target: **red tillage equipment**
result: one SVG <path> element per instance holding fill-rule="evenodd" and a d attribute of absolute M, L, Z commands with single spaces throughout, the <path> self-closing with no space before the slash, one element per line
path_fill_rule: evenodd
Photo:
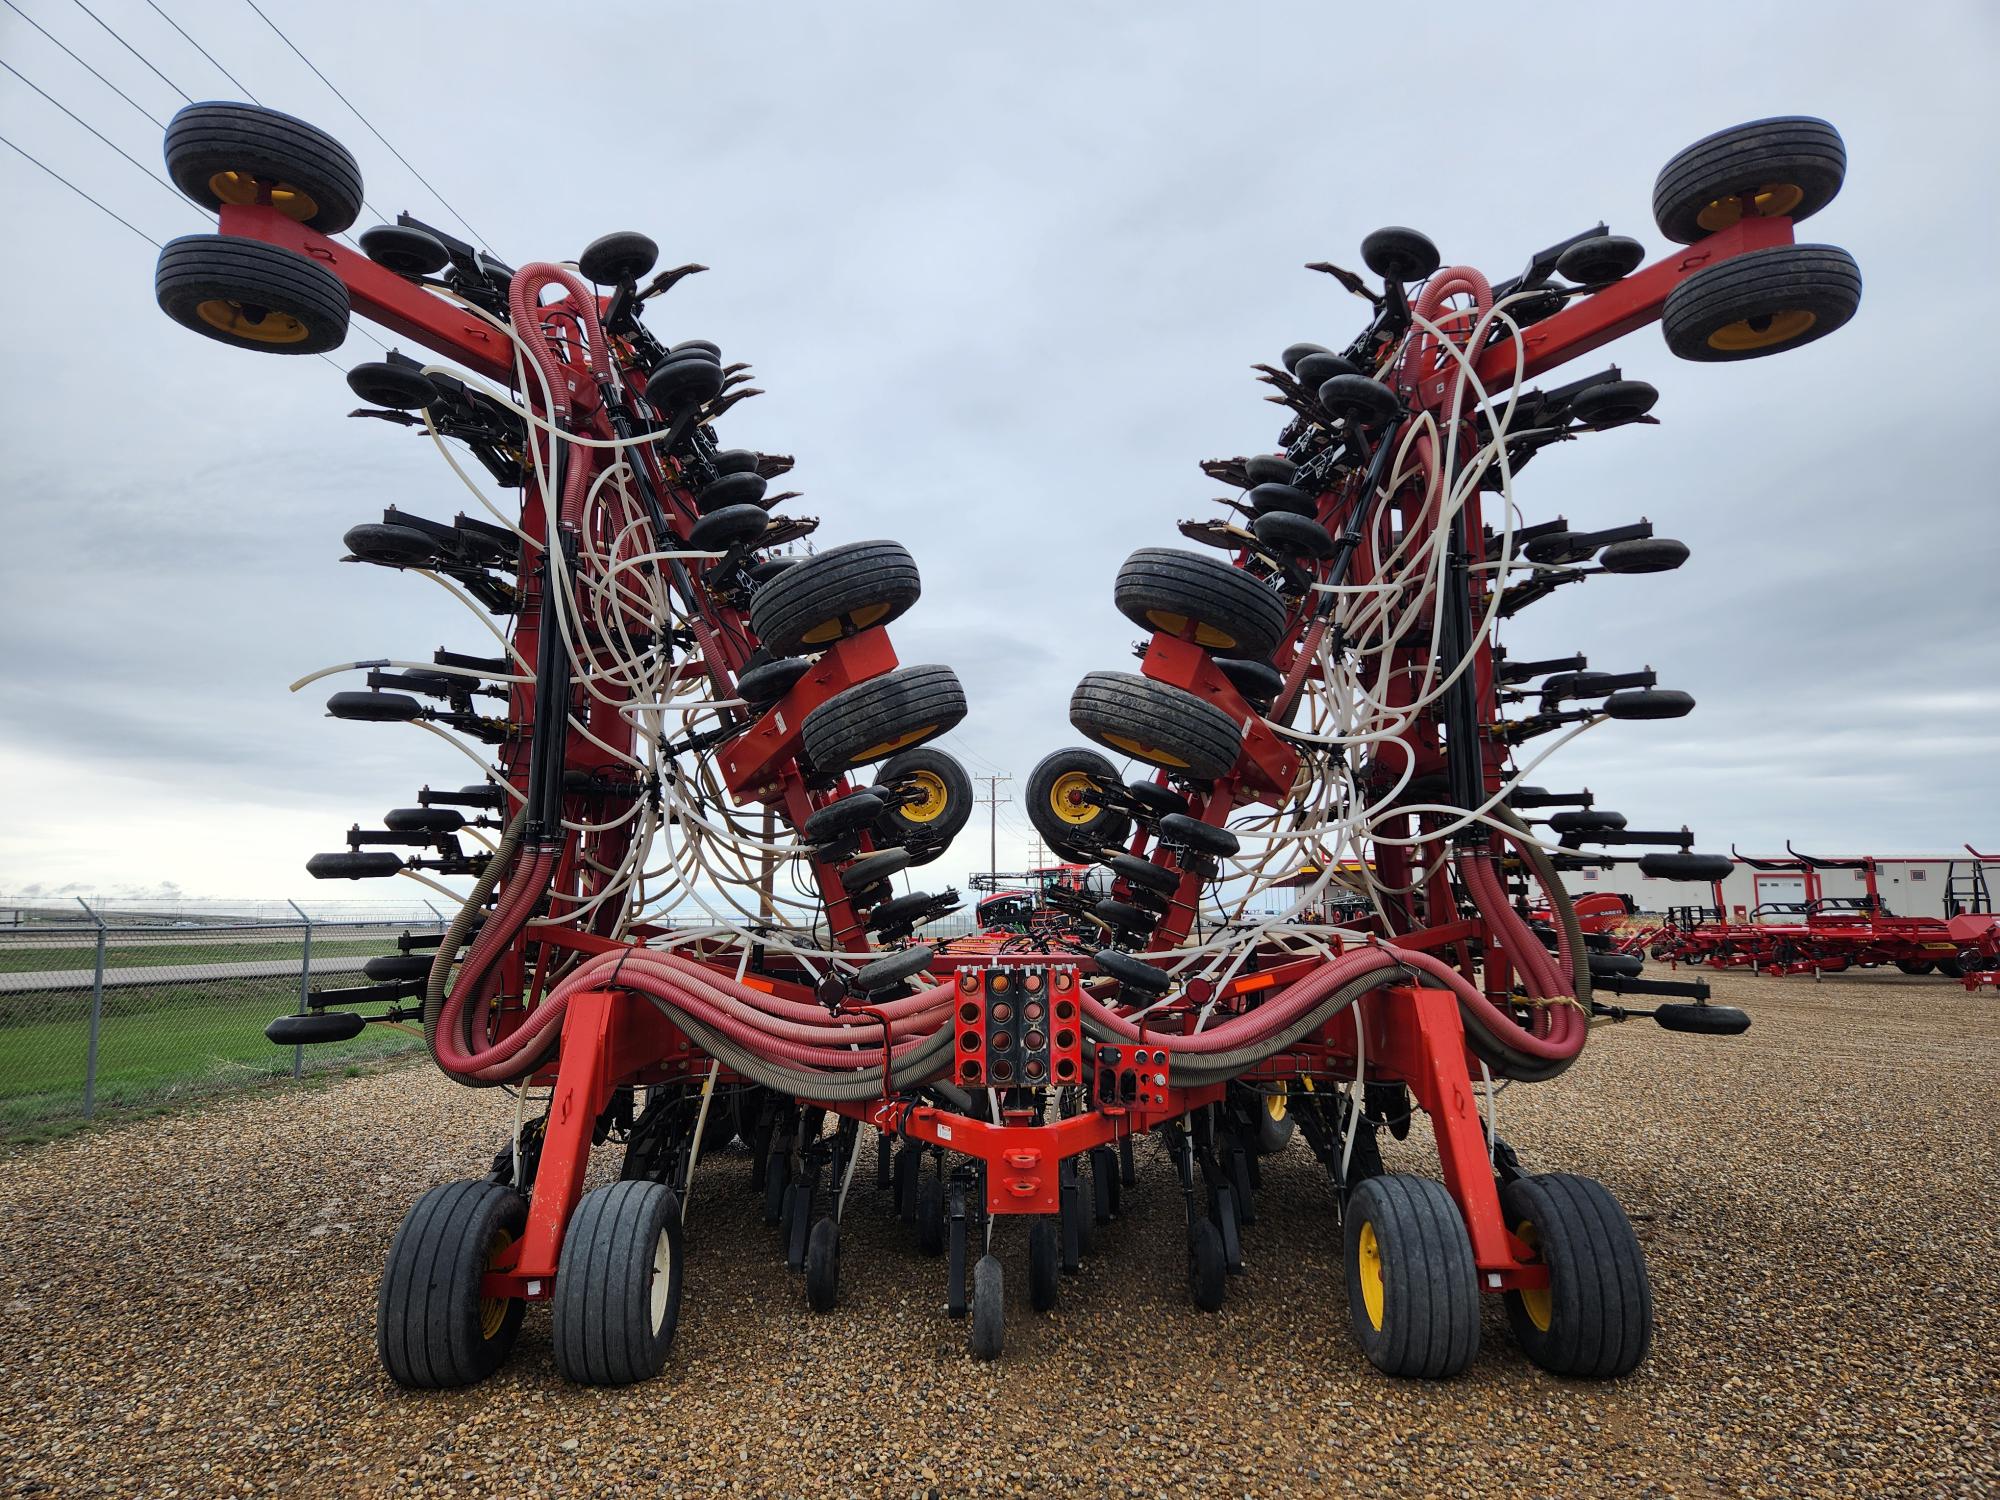
<path fill-rule="evenodd" d="M 767 492 L 790 459 L 720 446 L 715 424 L 755 388 L 707 341 L 658 339 L 645 322 L 692 265 L 661 272 L 643 234 L 608 234 L 575 263 L 514 266 L 407 217 L 344 241 L 362 200 L 354 158 L 304 122 L 246 104 L 197 104 L 175 117 L 165 151 L 173 181 L 219 214 L 218 232 L 168 244 L 155 277 L 160 306 L 192 330 L 240 348 L 294 354 L 335 349 L 357 314 L 430 353 L 363 363 L 349 376 L 363 413 L 430 436 L 487 513 L 438 523 L 395 510 L 348 533 L 351 556 L 441 583 L 494 631 L 502 653 L 346 663 L 365 683 L 329 700 L 335 718 L 420 724 L 489 768 L 479 785 L 423 794 L 310 866 L 322 878 L 472 876 L 450 930 L 371 962 L 367 988 L 315 995 L 313 1013 L 273 1023 L 274 1041 L 334 1041 L 373 1021 L 420 1021 L 436 1065 L 461 1083 L 512 1091 L 517 1123 L 490 1171 L 426 1193 L 398 1232 L 378 1301 L 379 1356 L 406 1385 L 463 1385 L 499 1365 L 531 1303 L 550 1303 L 556 1364 L 572 1380 L 621 1384 L 660 1370 L 680 1319 L 682 1215 L 700 1165 L 738 1136 L 813 1309 L 838 1298 L 841 1228 L 871 1126 L 877 1185 L 948 1267 L 946 1301 L 983 1357 L 1000 1351 L 1004 1229 L 1023 1228 L 1032 1304 L 1045 1309 L 1133 1181 L 1133 1143 L 1150 1134 L 1179 1174 L 1192 1300 L 1216 1308 L 1254 1217 L 1260 1157 L 1299 1131 L 1338 1189 L 1351 1323 L 1369 1360 L 1396 1375 L 1454 1374 L 1477 1349 L 1480 1292 L 1502 1295 L 1528 1356 L 1565 1375 L 1623 1375 L 1649 1347 L 1652 1306 L 1640 1247 L 1611 1193 L 1586 1177 L 1530 1173 L 1493 1128 L 1495 1081 L 1551 1079 L 1577 1058 L 1593 1022 L 1649 1013 L 1674 1031 L 1736 1032 L 1749 1023 L 1690 982 L 1638 980 L 1604 934 L 1586 933 L 1560 883 L 1580 844 L 1662 846 L 1638 862 L 1660 877 L 1713 880 L 1725 860 L 1689 853 L 1687 831 L 1636 831 L 1590 798 L 1525 786 L 1531 740 L 1691 709 L 1651 673 L 1509 658 L 1495 641 L 1505 618 L 1589 576 L 1671 571 L 1688 553 L 1641 521 L 1599 532 L 1515 521 L 1513 475 L 1551 444 L 1650 419 L 1656 391 L 1612 368 L 1546 388 L 1528 382 L 1654 320 L 1685 359 L 1738 360 L 1812 342 L 1853 315 L 1861 281 L 1846 253 L 1792 237 L 1841 187 L 1845 150 L 1824 121 L 1783 117 L 1719 132 L 1670 161 L 1654 191 L 1663 259 L 1600 225 L 1551 246 L 1497 283 L 1403 228 L 1368 235 L 1361 274 L 1318 264 L 1363 304 L 1363 331 L 1338 349 L 1299 343 L 1259 372 L 1287 413 L 1281 451 L 1203 466 L 1237 493 L 1181 531 L 1216 555 L 1145 547 L 1120 569 L 1114 601 L 1147 635 L 1139 671 L 1090 673 L 1070 701 L 1074 726 L 1151 773 L 1135 780 L 1095 750 L 1060 751 L 1035 768 L 1028 809 L 1061 858 L 1103 867 L 1110 892 L 1090 902 L 1091 944 L 959 955 L 914 940 L 957 896 L 896 889 L 897 878 L 942 854 L 971 809 L 970 781 L 932 741 L 966 712 L 949 668 L 900 665 L 886 630 L 921 594 L 915 562 L 893 541 L 785 551 L 817 528 Z M 1442 1178 L 1385 1171 L 1376 1133 L 1404 1134 L 1417 1109 L 1433 1122 Z M 591 1149 L 622 1142 L 621 1180 L 583 1192 Z M 1647 1013 L 1604 1003 L 1604 993 L 1678 998 Z"/>

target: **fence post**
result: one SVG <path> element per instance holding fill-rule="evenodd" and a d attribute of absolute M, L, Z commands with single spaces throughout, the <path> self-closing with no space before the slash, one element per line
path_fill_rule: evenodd
<path fill-rule="evenodd" d="M 79 896 L 77 900 L 96 925 L 95 957 L 92 1002 L 89 1018 L 86 1066 L 86 1075 L 84 1083 L 83 1112 L 85 1119 L 94 1117 L 94 1097 L 98 1062 L 106 957 L 106 927 L 102 918 Z"/>
<path fill-rule="evenodd" d="M 432 913 L 440 933 L 448 927 L 448 921 L 435 905 L 426 898 L 421 898 L 423 903 Z"/>
<path fill-rule="evenodd" d="M 295 902 L 288 899 L 287 903 L 298 914 L 304 925 L 304 931 L 299 988 L 299 1003 L 298 1014 L 303 1015 L 309 1011 L 310 980 L 311 974 L 310 968 L 313 928 L 312 918 Z M 302 1077 L 303 1044 L 295 1044 L 291 1076 L 295 1079 Z"/>

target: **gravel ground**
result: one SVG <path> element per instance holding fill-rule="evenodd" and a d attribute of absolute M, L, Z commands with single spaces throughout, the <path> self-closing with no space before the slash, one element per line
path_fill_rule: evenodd
<path fill-rule="evenodd" d="M 1638 1024 L 1602 1033 L 1564 1081 L 1502 1095 L 1502 1129 L 1532 1167 L 1594 1173 L 1624 1201 L 1649 1246 L 1659 1325 L 1650 1362 L 1615 1386 L 1564 1382 L 1537 1372 L 1513 1348 L 1490 1299 L 1480 1356 L 1465 1377 L 1438 1386 L 1390 1381 L 1365 1366 L 1349 1335 L 1329 1189 L 1301 1145 L 1267 1167 L 1262 1221 L 1246 1235 L 1247 1268 L 1219 1315 L 1201 1316 L 1185 1301 L 1180 1210 L 1165 1157 L 1142 1144 L 1139 1184 L 1052 1315 L 1027 1309 L 1023 1236 L 1008 1237 L 1008 1354 L 995 1366 L 969 1361 L 962 1327 L 942 1317 L 942 1263 L 924 1259 L 870 1188 L 850 1207 L 840 1308 L 815 1319 L 756 1212 L 740 1151 L 695 1191 L 682 1328 L 666 1374 L 644 1387 L 608 1392 L 564 1386 L 553 1373 L 546 1312 L 532 1312 L 513 1360 L 473 1391 L 412 1396 L 378 1372 L 371 1341 L 376 1276 L 400 1215 L 421 1190 L 482 1164 L 500 1136 L 503 1103 L 412 1069 L 272 1094 L 37 1148 L 0 1161 L 0 1494 L 220 1495 L 247 1492 L 482 1494 L 713 1492 L 790 1494 L 1267 1493 L 1752 1495 L 2000 1493 L 1994 1370 L 2000 1366 L 2000 1003 L 1937 980 L 1841 976 L 1820 982 L 1723 977 L 1717 991 L 1758 1018 L 1741 1040 L 1678 1037 Z M 1420 1131 L 1388 1152 L 1392 1169 L 1431 1170 Z"/>

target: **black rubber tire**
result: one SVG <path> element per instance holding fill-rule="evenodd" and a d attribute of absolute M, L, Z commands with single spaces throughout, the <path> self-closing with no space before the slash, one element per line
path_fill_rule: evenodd
<path fill-rule="evenodd" d="M 1895 967 L 1901 972 L 1907 975 L 1919 976 L 1933 974 L 1938 967 L 1935 962 L 1927 961 L 1896 960 Z"/>
<path fill-rule="evenodd" d="M 1381 1153 L 1377 1127 L 1364 1121 L 1357 1128 L 1352 1150 L 1346 1161 L 1346 1181 L 1349 1197 L 1362 1181 L 1385 1175 L 1386 1169 Z"/>
<path fill-rule="evenodd" d="M 1438 269 L 1440 256 L 1435 244 L 1421 232 L 1401 226 L 1386 226 L 1369 233 L 1362 242 L 1361 251 L 1364 264 L 1373 272 L 1387 281 L 1406 283 L 1425 279 Z"/>
<path fill-rule="evenodd" d="M 692 338 L 676 342 L 667 351 L 669 360 L 692 356 L 699 356 L 719 366 L 721 355 L 720 347 L 716 342 L 700 338 Z"/>
<path fill-rule="evenodd" d="M 901 872 L 909 866 L 910 858 L 907 851 L 900 849 L 887 849 L 872 852 L 848 865 L 840 872 L 843 886 L 852 893 L 865 890 Z"/>
<path fill-rule="evenodd" d="M 1315 498 L 1303 490 L 1289 483 L 1266 482 L 1257 485 L 1247 492 L 1246 500 L 1258 518 L 1274 514 L 1287 514 L 1304 518 L 1316 516 L 1318 507 Z"/>
<path fill-rule="evenodd" d="M 1250 527 L 1260 544 L 1281 561 L 1297 557 L 1318 561 L 1331 556 L 1337 547 L 1330 532 L 1310 515 L 1271 511 L 1256 517 Z"/>
<path fill-rule="evenodd" d="M 347 288 L 331 271 L 301 255 L 263 242 L 218 235 L 190 235 L 168 241 L 157 260 L 155 283 L 156 302 L 168 316 L 185 328 L 229 346 L 264 353 L 307 355 L 327 352 L 343 344 L 351 315 Z"/>
<path fill-rule="evenodd" d="M 767 1144 L 765 1168 L 762 1181 L 763 1195 L 763 1220 L 768 1225 L 778 1225 L 781 1221 L 790 1176 L 788 1154 L 781 1151 L 771 1151 Z"/>
<path fill-rule="evenodd" d="M 359 399 L 374 406 L 397 410 L 419 410 L 436 403 L 441 394 L 436 384 L 418 369 L 411 366 L 380 361 L 363 363 L 352 368 L 346 378 L 350 389 Z M 427 538 L 430 549 L 436 551 L 438 543 Z"/>
<path fill-rule="evenodd" d="M 552 1343 L 558 1371 L 569 1381 L 592 1385 L 626 1385 L 649 1379 L 661 1370 L 676 1333 L 683 1281 L 683 1233 L 679 1206 L 671 1189 L 659 1182 L 627 1179 L 592 1191 L 582 1197 L 565 1231 L 552 1306 Z M 656 1265 L 664 1252 L 669 1286 L 655 1304 Z"/>
<path fill-rule="evenodd" d="M 811 1228 L 806 1251 L 805 1284 L 808 1305 L 816 1314 L 831 1312 L 839 1300 L 839 1226 L 831 1216 L 822 1216 Z"/>
<path fill-rule="evenodd" d="M 1557 1173 L 1515 1179 L 1502 1190 L 1502 1207 L 1509 1227 L 1532 1243 L 1551 1271 L 1546 1303 L 1513 1290 L 1504 1294 L 1509 1321 L 1517 1340 L 1534 1363 L 1558 1375 L 1611 1380 L 1631 1373 L 1647 1355 L 1652 1337 L 1652 1298 L 1644 1254 L 1626 1214 L 1603 1184 L 1585 1176 Z"/>
<path fill-rule="evenodd" d="M 1555 270 L 1570 281 L 1589 287 L 1605 286 L 1628 275 L 1643 263 L 1645 251 L 1642 243 L 1628 237 L 1616 235 L 1601 235 L 1576 242 L 1563 251 L 1556 263 Z"/>
<path fill-rule="evenodd" d="M 878 540 L 850 543 L 810 557 L 760 588 L 751 601 L 751 626 L 765 650 L 781 656 L 822 649 L 844 636 L 893 621 L 916 603 L 922 591 L 917 567 L 908 550 L 895 541 Z"/>
<path fill-rule="evenodd" d="M 955 674 L 946 665 L 924 664 L 903 667 L 853 686 L 812 710 L 801 724 L 806 752 L 818 773 L 829 775 L 879 760 L 947 733 L 965 718 L 965 695 Z"/>
<path fill-rule="evenodd" d="M 1363 375 L 1338 375 L 1321 385 L 1316 393 L 1319 403 L 1331 415 L 1370 426 L 1388 421 L 1401 411 L 1401 400 L 1389 386 Z"/>
<path fill-rule="evenodd" d="M 1030 822 L 1055 853 L 1088 861 L 1104 849 L 1122 845 L 1131 833 L 1131 820 L 1119 810 L 1079 800 L 1088 780 L 1112 789 L 1121 783 L 1112 763 L 1098 752 L 1078 747 L 1056 751 L 1040 760 L 1030 772 L 1024 795 Z"/>
<path fill-rule="evenodd" d="M 871 827 L 882 814 L 881 801 L 870 792 L 857 791 L 817 809 L 807 817 L 801 830 L 802 841 L 810 845 L 819 845 L 851 836 Z"/>
<path fill-rule="evenodd" d="M 1838 330 L 1854 316 L 1861 300 L 1862 280 L 1858 267 L 1847 251 L 1826 244 L 1779 245 L 1730 258 L 1696 272 L 1671 291 L 1662 309 L 1661 326 L 1668 347 L 1676 356 L 1696 362 L 1727 362 L 1762 357 L 1809 344 Z"/>
<path fill-rule="evenodd" d="M 916 1195 L 916 1211 L 915 1216 L 918 1248 L 922 1254 L 931 1257 L 942 1255 L 946 1247 L 945 1192 L 943 1181 L 936 1175 L 922 1176 L 919 1167 L 920 1177 Z"/>
<path fill-rule="evenodd" d="M 1266 662 L 1233 658 L 1215 658 L 1216 666 L 1248 703 L 1260 712 L 1267 712 L 1284 686 L 1284 675 Z M 1178 810 L 1184 814 L 1186 810 L 1184 803 Z"/>
<path fill-rule="evenodd" d="M 1108 897 L 1098 901 L 1094 909 L 1096 916 L 1118 933 L 1140 936 L 1150 933 L 1159 918 L 1155 913 L 1132 903 Z"/>
<path fill-rule="evenodd" d="M 281 1046 L 315 1045 L 349 1040 L 361 1033 L 367 1023 L 359 1013 L 345 1011 L 321 1011 L 279 1016 L 266 1025 L 264 1034 L 269 1042 Z"/>
<path fill-rule="evenodd" d="M 616 285 L 635 282 L 650 272 L 659 260 L 659 246 L 648 235 L 635 231 L 615 231 L 598 237 L 585 248 L 578 258 L 578 269 L 585 279 L 597 285 Z"/>
<path fill-rule="evenodd" d="M 1734 868 L 1734 862 L 1727 856 L 1661 851 L 1640 856 L 1638 866 L 1642 874 L 1653 878 L 1680 881 L 1710 883 L 1727 878 Z"/>
<path fill-rule="evenodd" d="M 879 958 L 863 966 L 855 975 L 853 987 L 864 996 L 873 996 L 876 992 L 923 973 L 934 959 L 936 950 L 931 945 L 921 944 Z M 924 897 L 926 905 L 933 898 Z"/>
<path fill-rule="evenodd" d="M 705 513 L 740 505 L 753 505 L 762 506 L 768 489 L 768 482 L 752 470 L 723 475 L 702 488 L 697 495 L 697 507 Z"/>
<path fill-rule="evenodd" d="M 396 875 L 403 867 L 403 861 L 398 855 L 386 850 L 364 850 L 360 851 L 335 851 L 313 855 L 306 864 L 307 873 L 314 879 L 347 879 L 352 880 L 382 878 Z"/>
<path fill-rule="evenodd" d="M 1243 730 L 1223 709 L 1180 689 L 1133 673 L 1094 672 L 1085 676 L 1071 695 L 1069 714 L 1072 725 L 1091 739 L 1144 762 L 1204 781 L 1224 775 L 1237 763 Z"/>
<path fill-rule="evenodd" d="M 1206 1313 L 1220 1310 L 1225 1297 L 1227 1272 L 1225 1251 L 1220 1230 L 1212 1220 L 1202 1217 L 1190 1227 L 1188 1239 L 1188 1280 L 1190 1299 L 1196 1308 Z"/>
<path fill-rule="evenodd" d="M 518 1238 L 525 1228 L 527 1203 L 514 1189 L 481 1179 L 448 1183 L 427 1191 L 409 1210 L 392 1243 L 377 1301 L 376 1338 L 379 1359 L 390 1377 L 405 1387 L 433 1389 L 468 1386 L 494 1373 L 514 1345 L 526 1305 L 519 1299 L 508 1299 L 504 1310 L 482 1302 L 479 1285 L 490 1257 L 505 1241 Z"/>
<path fill-rule="evenodd" d="M 647 399 L 662 412 L 678 412 L 704 404 L 720 394 L 726 378 L 715 360 L 704 352 L 693 352 L 680 357 L 671 357 L 653 370 L 646 381 Z"/>
<path fill-rule="evenodd" d="M 968 822 L 975 804 L 973 786 L 968 773 L 955 757 L 932 746 L 899 753 L 879 764 L 873 786 L 884 790 L 896 783 L 913 779 L 924 794 L 922 802 L 886 808 L 873 825 L 877 841 L 896 844 L 911 850 L 913 866 L 927 863 L 941 856 Z"/>
<path fill-rule="evenodd" d="M 231 173 L 241 181 L 226 186 L 231 202 L 254 202 L 252 178 L 271 179 L 311 202 L 274 192 L 272 206 L 323 234 L 334 235 L 352 226 L 363 207 L 363 180 L 356 158 L 333 137 L 294 116 L 253 104 L 209 101 L 190 103 L 176 113 L 167 126 L 162 147 L 169 177 L 182 192 L 206 209 L 218 211 L 225 201 L 217 179 Z"/>
<path fill-rule="evenodd" d="M 988 1362 L 1000 1356 L 1004 1340 L 1004 1291 L 1002 1262 L 988 1252 L 973 1265 L 971 1276 L 971 1315 L 969 1335 L 969 1351 L 975 1359 Z"/>
<path fill-rule="evenodd" d="M 1285 1149 L 1297 1133 L 1297 1120 L 1290 1114 L 1288 1097 L 1282 1093 L 1274 1093 L 1258 1099 L 1254 1117 L 1256 1129 L 1254 1148 L 1258 1156 L 1269 1156 Z M 1273 1114 L 1273 1106 L 1278 1110 Z"/>
<path fill-rule="evenodd" d="M 1102 949 L 1095 953 L 1094 960 L 1099 971 L 1117 980 L 1123 989 L 1129 989 L 1149 998 L 1163 994 L 1173 986 L 1174 980 L 1164 971 L 1145 961 L 1113 949 Z"/>
<path fill-rule="evenodd" d="M 717 450 L 711 460 L 711 465 L 718 476 L 757 472 L 761 457 L 756 451 L 745 449 Z"/>
<path fill-rule="evenodd" d="M 1957 955 L 1949 958 L 1942 958 L 1937 961 L 1936 970 L 1939 975 L 1953 979 L 1962 979 L 1966 972 L 1965 960 Z"/>
<path fill-rule="evenodd" d="M 1140 780 L 1125 784 L 1127 797 L 1134 806 L 1141 821 L 1154 822 L 1161 817 L 1175 814 L 1186 815 L 1190 809 L 1187 799 L 1170 788 L 1153 781 Z M 1227 668 L 1219 658 L 1217 664 L 1227 673 Z"/>
<path fill-rule="evenodd" d="M 1061 1232 L 1055 1215 L 1037 1215 L 1030 1223 L 1028 1237 L 1029 1284 L 1031 1306 L 1038 1312 L 1048 1312 L 1056 1307 L 1060 1299 L 1061 1271 Z"/>
<path fill-rule="evenodd" d="M 437 561 L 439 545 L 436 539 L 414 528 L 392 523 L 364 523 L 349 529 L 342 539 L 350 554 L 363 562 L 390 567 L 427 566 Z"/>
<path fill-rule="evenodd" d="M 372 260 L 399 275 L 414 279 L 437 274 L 450 264 L 450 253 L 441 239 L 425 230 L 405 225 L 377 225 L 362 233 L 357 239 L 362 251 Z"/>
<path fill-rule="evenodd" d="M 1114 586 L 1114 602 L 1122 614 L 1142 628 L 1178 635 L 1192 623 L 1197 644 L 1237 655 L 1268 657 L 1283 637 L 1288 611 L 1282 598 L 1244 570 L 1207 556 L 1170 548 L 1143 548 L 1133 553 L 1121 568 Z"/>
<path fill-rule="evenodd" d="M 1269 483 L 1290 484 L 1296 473 L 1297 465 L 1285 454 L 1264 454 L 1250 456 L 1244 463 L 1245 474 L 1251 488 Z"/>
<path fill-rule="evenodd" d="M 737 681 L 738 694 L 755 707 L 776 703 L 811 669 L 810 659 L 795 657 L 785 657 L 766 661 L 744 671 Z"/>
<path fill-rule="evenodd" d="M 1156 864 L 1142 856 L 1119 852 L 1105 862 L 1110 870 L 1129 885 L 1139 889 L 1152 891 L 1171 896 L 1178 890 L 1183 878 L 1180 872 Z"/>
<path fill-rule="evenodd" d="M 883 902 L 869 913 L 866 926 L 872 931 L 881 931 L 908 922 L 913 922 L 930 908 L 937 898 L 927 891 L 912 891 Z M 873 969 L 877 965 L 871 964 L 866 968 Z"/>
<path fill-rule="evenodd" d="M 1307 389 L 1315 391 L 1328 380 L 1338 375 L 1362 373 L 1354 363 L 1342 355 L 1322 351 L 1301 359 L 1293 372 L 1299 383 Z"/>
<path fill-rule="evenodd" d="M 1351 1320 L 1365 1356 L 1380 1370 L 1393 1376 L 1438 1379 L 1460 1374 L 1477 1352 L 1480 1331 L 1479 1282 L 1469 1240 L 1457 1205 L 1441 1184 L 1429 1178 L 1392 1174 L 1366 1179 L 1354 1190 L 1345 1213 L 1345 1269 Z M 1372 1313 L 1363 1289 L 1362 1248 L 1365 1241 L 1373 1243 L 1380 1274 L 1379 1308 Z"/>
<path fill-rule="evenodd" d="M 1205 823 L 1189 815 L 1170 815 L 1159 820 L 1158 833 L 1164 841 L 1188 848 L 1196 852 L 1220 858 L 1234 856 L 1240 849 L 1240 839 L 1230 830 Z"/>
<path fill-rule="evenodd" d="M 1684 564 L 1691 554 L 1686 544 L 1670 538 L 1653 537 L 1632 539 L 1607 545 L 1598 556 L 1599 565 L 1607 572 L 1622 575 L 1648 574 L 1675 570 Z"/>
<path fill-rule="evenodd" d="M 1656 688 L 1631 688 L 1610 693 L 1604 700 L 1600 711 L 1612 719 L 1623 721 L 1650 721 L 1682 718 L 1691 713 L 1696 705 L 1692 695 L 1680 690 Z"/>
<path fill-rule="evenodd" d="M 1648 382 L 1632 380 L 1604 381 L 1586 388 L 1575 396 L 1570 403 L 1571 414 L 1577 421 L 1593 427 L 1603 427 L 1630 422 L 1649 413 L 1658 400 L 1659 391 Z"/>
<path fill-rule="evenodd" d="M 427 978 L 433 963 L 433 956 L 427 953 L 399 954 L 371 957 L 364 962 L 362 973 L 368 980 L 380 982 Z"/>
<path fill-rule="evenodd" d="M 1281 363 L 1287 371 L 1296 374 L 1299 364 L 1308 356 L 1313 354 L 1330 353 L 1324 346 L 1310 342 L 1299 342 L 1287 346 L 1281 355 Z"/>
<path fill-rule="evenodd" d="M 741 504 L 722 507 L 706 512 L 691 526 L 687 540 L 688 547 L 697 551 L 724 551 L 751 543 L 763 534 L 770 524 L 770 517 L 759 505 Z"/>
<path fill-rule="evenodd" d="M 1736 208 L 1707 213 L 1718 201 L 1778 185 L 1785 190 L 1760 206 L 1761 213 L 1781 213 L 1798 223 L 1821 209 L 1840 192 L 1847 158 L 1840 133 L 1824 119 L 1800 116 L 1766 118 L 1713 133 L 1676 154 L 1658 174 L 1652 196 L 1656 227 L 1670 240 L 1689 245 L 1734 222 Z M 1795 191 L 1798 201 L 1786 203 Z"/>

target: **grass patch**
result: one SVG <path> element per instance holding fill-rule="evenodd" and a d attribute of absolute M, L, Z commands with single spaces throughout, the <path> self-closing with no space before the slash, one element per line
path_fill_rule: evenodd
<path fill-rule="evenodd" d="M 294 1049 L 273 1046 L 262 1034 L 272 1017 L 296 1008 L 297 988 L 280 979 L 221 981 L 106 992 L 100 1032 L 95 1098 L 99 1115 L 149 1108 L 290 1074 Z M 89 990 L 6 997 L 0 1004 L 0 1138 L 36 1138 L 50 1121 L 80 1118 L 87 1061 Z M 422 1049 L 421 1037 L 385 1027 L 370 1027 L 352 1041 L 302 1049 L 305 1068 L 315 1071 L 361 1065 Z"/>
<path fill-rule="evenodd" d="M 268 940 L 182 942 L 178 941 L 152 943 L 114 942 L 107 946 L 106 969 L 286 960 L 296 962 L 303 957 L 303 945 L 297 940 Z M 88 975 L 95 967 L 95 943 L 82 946 L 0 945 L 0 974 L 82 970 Z M 316 939 L 311 947 L 315 958 L 333 956 L 372 956 L 396 952 L 394 931 L 370 938 Z"/>

